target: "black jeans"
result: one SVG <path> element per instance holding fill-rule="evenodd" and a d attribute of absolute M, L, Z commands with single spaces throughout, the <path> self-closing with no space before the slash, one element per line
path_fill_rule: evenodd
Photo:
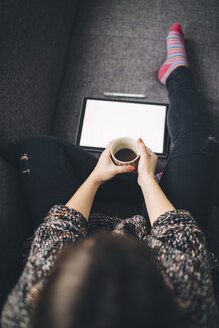
<path fill-rule="evenodd" d="M 167 81 L 167 88 L 169 92 L 169 107 L 167 119 L 168 130 L 174 145 L 160 181 L 160 186 L 169 200 L 176 208 L 189 210 L 204 230 L 210 213 L 216 163 L 216 153 L 218 149 L 218 142 L 212 132 L 207 111 L 203 108 L 194 85 L 190 69 L 183 67 L 179 67 L 171 73 Z M 33 136 L 23 144 L 20 154 L 20 168 L 23 184 L 26 194 L 28 206 L 35 225 L 39 225 L 43 218 L 47 215 L 50 208 L 55 204 L 65 204 L 88 176 L 94 168 L 97 162 L 96 158 L 79 147 L 52 136 Z M 98 206 L 102 201 L 128 203 L 135 203 L 139 209 L 140 214 L 144 199 L 140 188 L 137 183 L 137 173 L 131 173 L 118 175 L 100 187 L 96 195 L 92 209 L 92 212 L 98 211 Z M 146 208 L 142 213 L 148 217 Z"/>

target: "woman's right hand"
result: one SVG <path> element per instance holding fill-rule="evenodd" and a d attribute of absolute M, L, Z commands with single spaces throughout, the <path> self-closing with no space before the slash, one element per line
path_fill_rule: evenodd
<path fill-rule="evenodd" d="M 142 140 L 142 139 L 139 138 L 137 143 L 140 154 L 137 171 L 138 171 L 138 177 L 137 181 L 140 186 L 144 183 L 145 179 L 149 178 L 147 177 L 152 177 L 154 178 L 155 171 L 158 159 L 158 156 L 154 154 L 152 150 L 146 146 Z"/>

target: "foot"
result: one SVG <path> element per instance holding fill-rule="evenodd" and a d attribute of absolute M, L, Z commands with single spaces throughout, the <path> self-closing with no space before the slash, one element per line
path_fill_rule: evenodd
<path fill-rule="evenodd" d="M 184 66 L 188 67 L 188 62 L 184 44 L 184 34 L 181 29 L 181 27 L 179 23 L 174 23 L 176 24 L 173 24 L 168 34 L 167 39 L 167 56 L 166 60 L 161 67 L 158 73 L 158 78 L 161 83 L 165 85 L 166 85 L 166 81 L 169 76 L 172 72 L 174 70 L 178 67 L 180 66 Z"/>

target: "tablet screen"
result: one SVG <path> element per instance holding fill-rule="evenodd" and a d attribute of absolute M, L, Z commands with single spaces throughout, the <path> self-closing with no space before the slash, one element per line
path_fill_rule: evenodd
<path fill-rule="evenodd" d="M 77 144 L 83 147 L 94 148 L 105 148 L 112 139 L 129 136 L 135 139 L 142 138 L 146 145 L 155 153 L 163 155 L 165 151 L 166 113 L 167 115 L 167 104 L 160 104 L 146 103 L 116 100 L 110 100 L 91 98 L 85 98 L 83 104 L 80 123 L 78 133 Z"/>

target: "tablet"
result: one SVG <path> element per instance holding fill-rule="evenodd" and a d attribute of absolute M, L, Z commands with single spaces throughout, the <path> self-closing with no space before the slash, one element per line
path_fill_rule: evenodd
<path fill-rule="evenodd" d="M 166 120 L 167 116 L 168 104 L 163 104 L 144 102 L 137 102 L 122 100 L 117 100 L 96 98 L 84 97 L 82 104 L 81 113 L 78 127 L 76 144 L 90 151 L 101 151 L 106 148 L 106 147 L 111 140 L 122 137 L 131 137 L 135 139 L 141 138 L 150 149 L 159 157 L 167 157 L 169 150 L 169 143 L 170 139 L 168 134 Z"/>

